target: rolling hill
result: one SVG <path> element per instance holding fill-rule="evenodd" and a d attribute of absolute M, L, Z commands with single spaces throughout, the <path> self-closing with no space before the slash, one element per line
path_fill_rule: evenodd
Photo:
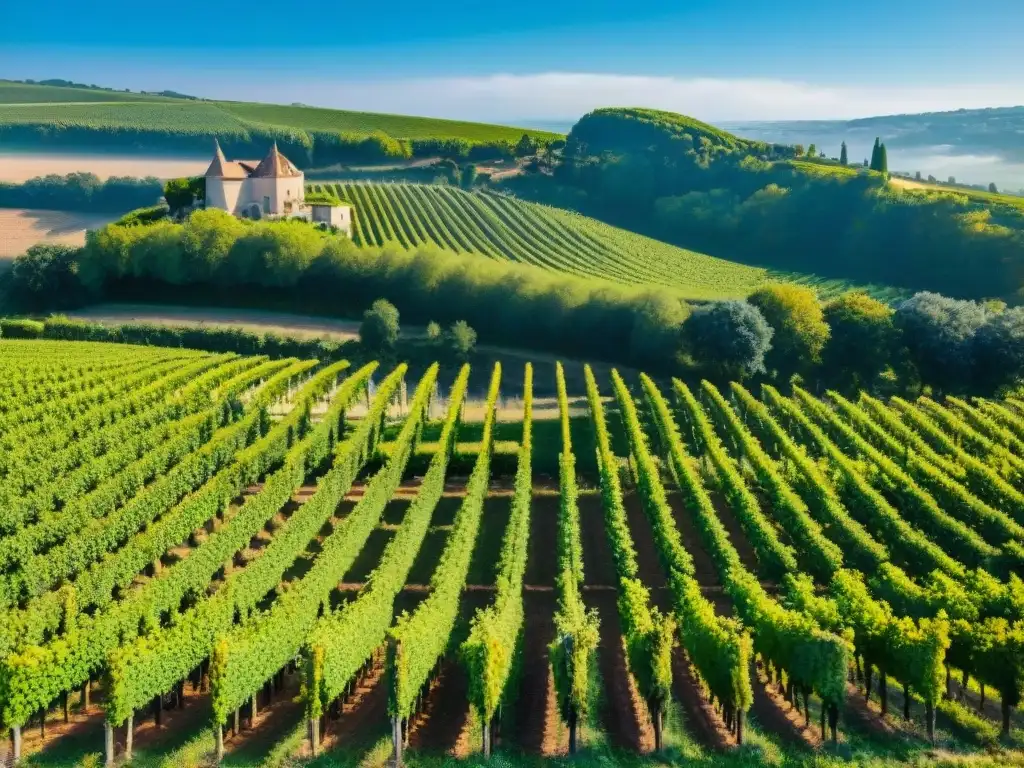
<path fill-rule="evenodd" d="M 905 291 L 877 285 L 855 286 L 844 280 L 767 269 L 734 262 L 676 246 L 622 229 L 574 212 L 486 191 L 469 192 L 450 186 L 397 183 L 343 182 L 313 183 L 308 187 L 315 192 L 331 192 L 355 207 L 354 241 L 360 246 L 392 246 L 410 250 L 427 244 L 460 254 L 477 254 L 496 260 L 524 263 L 543 269 L 583 277 L 596 277 L 627 285 L 651 285 L 671 288 L 690 301 L 742 298 L 769 279 L 810 285 L 824 298 L 858 287 L 885 301 L 905 297 Z"/>
<path fill-rule="evenodd" d="M 467 191 L 447 186 L 406 184 L 337 183 L 312 185 L 313 191 L 330 191 L 355 205 L 355 243 L 370 246 L 396 245 L 409 250 L 429 243 L 457 253 L 477 253 L 493 259 L 524 263 L 550 270 L 585 277 L 598 277 L 625 284 L 650 284 L 674 288 L 690 299 L 713 299 L 745 296 L 767 279 L 767 271 L 672 246 L 571 212 L 492 193 Z"/>
<path fill-rule="evenodd" d="M 515 127 L 431 118 L 358 112 L 302 106 L 196 100 L 95 89 L 0 82 L 0 141 L 9 146 L 28 149 L 71 148 L 81 150 L 105 149 L 132 152 L 185 152 L 208 153 L 214 137 L 219 139 L 227 152 L 240 156 L 259 155 L 270 141 L 277 141 L 292 160 L 303 167 L 349 160 L 379 160 L 394 157 L 437 154 L 442 145 L 450 155 L 492 157 L 510 152 L 510 147 L 526 133 L 541 142 L 559 138 L 559 134 Z"/>

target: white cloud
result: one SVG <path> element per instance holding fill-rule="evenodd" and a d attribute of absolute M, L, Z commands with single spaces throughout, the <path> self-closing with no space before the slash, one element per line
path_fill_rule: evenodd
<path fill-rule="evenodd" d="M 724 79 L 551 72 L 528 75 L 499 74 L 469 77 L 444 77 L 346 81 L 293 78 L 281 82 L 263 81 L 258 87 L 251 83 L 245 98 L 310 104 L 357 110 L 413 114 L 493 122 L 524 120 L 572 120 L 598 106 L 642 106 L 671 110 L 711 121 L 809 119 L 836 119 L 889 114 L 1024 104 L 1024 84 L 951 85 L 944 87 L 917 87 L 903 86 L 873 87 L 816 85 L 772 79 Z M 237 84 L 232 98 L 240 98 Z"/>

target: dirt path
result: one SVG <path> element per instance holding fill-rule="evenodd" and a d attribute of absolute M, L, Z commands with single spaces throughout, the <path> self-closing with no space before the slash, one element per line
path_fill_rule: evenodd
<path fill-rule="evenodd" d="M 618 597 L 614 591 L 584 591 L 584 600 L 587 606 L 598 611 L 600 623 L 600 637 L 598 651 L 598 667 L 604 691 L 605 700 L 601 720 L 612 745 L 644 754 L 654 749 L 654 732 L 646 706 L 637 693 L 628 669 L 616 601 Z"/>
<path fill-rule="evenodd" d="M 568 734 L 560 719 L 550 666 L 548 645 L 554 637 L 554 614 L 557 609 L 556 593 L 529 590 L 524 593 L 524 627 L 521 680 L 516 694 L 513 721 L 514 733 L 519 734 L 518 743 L 527 753 L 547 756 L 566 754 L 568 747 Z M 506 741 L 514 735 L 506 734 Z"/>
<path fill-rule="evenodd" d="M 693 560 L 697 581 L 702 587 L 713 586 L 720 586 L 721 582 L 715 563 L 703 545 L 701 537 L 691 514 L 685 507 L 684 501 L 678 492 L 673 491 L 668 493 L 668 498 L 676 525 L 680 532 L 684 547 Z"/>

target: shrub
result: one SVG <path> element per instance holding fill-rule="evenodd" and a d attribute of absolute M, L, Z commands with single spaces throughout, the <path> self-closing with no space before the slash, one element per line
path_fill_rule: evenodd
<path fill-rule="evenodd" d="M 376 352 L 385 352 L 393 349 L 397 341 L 400 332 L 399 319 L 399 313 L 393 304 L 384 299 L 377 299 L 364 314 L 362 323 L 360 327 L 360 340 L 366 349 Z"/>
<path fill-rule="evenodd" d="M 42 336 L 44 329 L 44 323 L 37 321 L 26 319 L 9 319 L 5 318 L 0 320 L 0 337 L 4 338 L 13 339 L 38 338 Z"/>
<path fill-rule="evenodd" d="M 466 359 L 475 347 L 477 339 L 476 331 L 464 320 L 460 320 L 453 323 L 446 335 L 447 346 L 449 350 L 456 359 L 462 360 Z"/>
<path fill-rule="evenodd" d="M 758 289 L 748 299 L 749 303 L 758 308 L 774 331 L 771 349 L 767 356 L 768 367 L 778 371 L 784 379 L 794 372 L 804 371 L 821 361 L 821 355 L 829 336 L 829 328 L 824 319 L 822 308 L 814 291 L 806 287 L 789 284 L 774 284 Z"/>
<path fill-rule="evenodd" d="M 773 331 L 757 308 L 744 301 L 728 301 L 697 308 L 683 327 L 684 335 L 691 353 L 698 363 L 702 363 L 726 378 L 741 379 L 753 374 L 765 372 L 765 357 L 771 346 Z"/>

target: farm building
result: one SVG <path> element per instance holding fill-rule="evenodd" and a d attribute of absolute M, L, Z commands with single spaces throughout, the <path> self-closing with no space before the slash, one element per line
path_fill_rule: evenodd
<path fill-rule="evenodd" d="M 260 161 L 228 161 L 219 145 L 216 141 L 213 159 L 205 174 L 206 189 L 205 206 L 219 208 L 240 217 L 256 219 L 271 218 L 300 218 L 333 226 L 352 236 L 352 207 L 339 201 L 306 201 L 304 174 L 279 151 L 275 142 L 264 159 Z"/>

